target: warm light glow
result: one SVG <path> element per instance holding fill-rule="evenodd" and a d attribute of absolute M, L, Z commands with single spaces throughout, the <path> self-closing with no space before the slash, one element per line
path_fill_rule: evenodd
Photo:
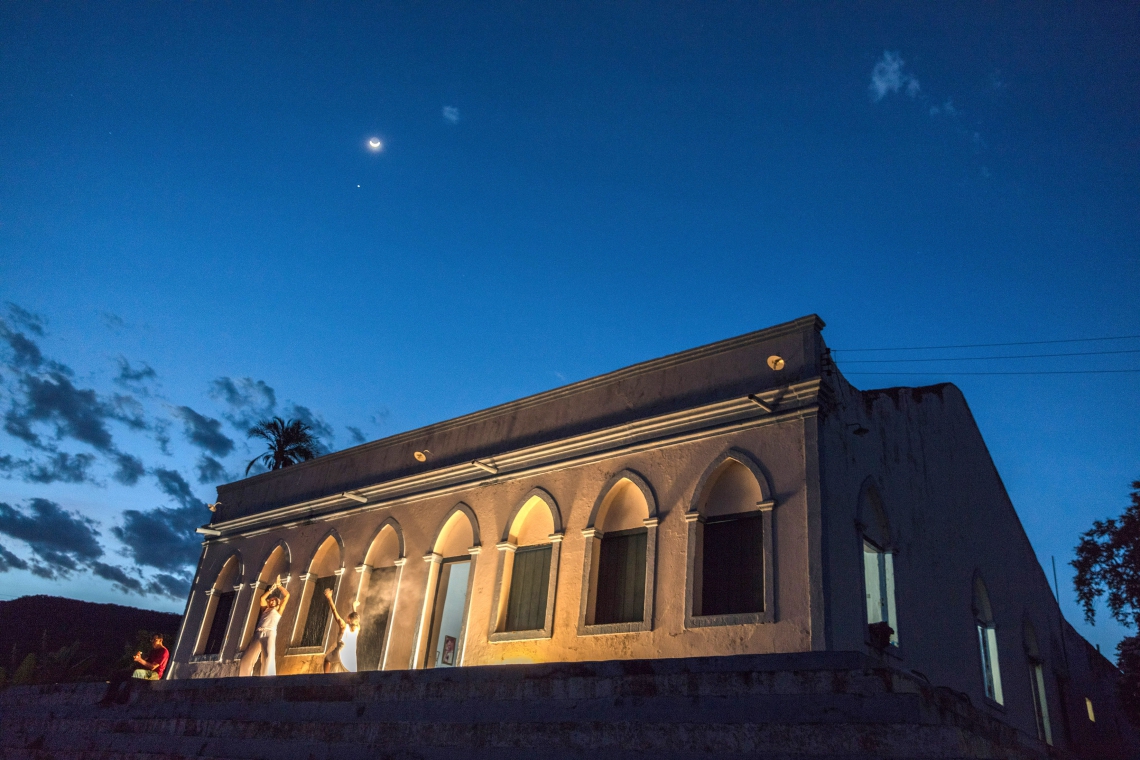
<path fill-rule="evenodd" d="M 1090 699 L 1086 697 L 1085 702 L 1086 703 L 1087 715 L 1090 722 L 1095 722 L 1095 714 L 1092 703 Z"/>
<path fill-rule="evenodd" d="M 369 139 L 367 144 L 369 149 L 373 152 L 380 152 L 383 148 L 383 144 L 381 140 L 377 137 L 373 137 Z"/>

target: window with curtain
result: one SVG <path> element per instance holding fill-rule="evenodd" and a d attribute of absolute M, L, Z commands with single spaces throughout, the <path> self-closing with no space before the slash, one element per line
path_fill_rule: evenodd
<path fill-rule="evenodd" d="M 544 544 L 519 548 L 515 551 L 504 631 L 512 632 L 544 629 L 546 621 L 547 600 L 552 549 L 551 544 Z"/>
<path fill-rule="evenodd" d="M 764 612 L 764 569 L 762 515 L 757 512 L 709 518 L 703 528 L 702 579 L 702 615 L 714 615 Z"/>
<path fill-rule="evenodd" d="M 884 622 L 888 624 L 893 631 L 890 638 L 890 645 L 898 646 L 898 629 L 895 604 L 895 584 L 892 554 L 880 548 L 864 537 L 863 550 L 867 618 L 868 625 Z"/>
<path fill-rule="evenodd" d="M 326 589 L 333 590 L 336 582 L 336 575 L 320 578 L 313 584 L 313 592 L 310 598 L 308 611 L 304 630 L 298 647 L 323 646 L 325 632 L 331 613 L 324 593 Z"/>
<path fill-rule="evenodd" d="M 594 624 L 605 624 L 633 622 L 641 622 L 644 614 L 647 532 L 644 528 L 604 534 L 601 543 L 595 602 Z"/>
<path fill-rule="evenodd" d="M 226 631 L 236 595 L 234 590 L 216 595 L 217 601 L 203 655 L 216 655 L 221 653 Z"/>

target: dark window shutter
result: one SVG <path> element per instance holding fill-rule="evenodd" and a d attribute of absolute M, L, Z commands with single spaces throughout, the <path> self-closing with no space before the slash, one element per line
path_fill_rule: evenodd
<path fill-rule="evenodd" d="M 358 669 L 362 671 L 379 669 L 380 658 L 383 650 L 384 638 L 392 603 L 395 594 L 397 570 L 396 566 L 372 569 L 360 611 L 361 619 L 360 637 L 358 641 Z"/>
<path fill-rule="evenodd" d="M 702 605 L 701 615 L 756 613 L 764 611 L 764 569 L 762 523 L 762 516 L 758 513 L 732 516 L 711 520 L 704 525 Z"/>
<path fill-rule="evenodd" d="M 638 622 L 643 620 L 646 564 L 646 547 L 648 531 L 643 529 L 604 534 L 601 542 L 595 601 L 594 624 Z"/>
<path fill-rule="evenodd" d="M 550 544 L 525 547 L 516 550 L 510 587 L 505 627 L 504 631 L 518 631 L 539 630 L 545 627 L 551 555 L 552 548 Z"/>
<path fill-rule="evenodd" d="M 210 655 L 220 655 L 236 594 L 234 591 L 218 594 L 218 599 L 206 644 L 203 654 Z"/>
<path fill-rule="evenodd" d="M 310 599 L 308 613 L 304 630 L 299 646 L 323 646 L 326 628 L 331 612 L 324 594 L 325 589 L 334 589 L 337 576 L 328 576 L 315 581 L 313 593 Z"/>

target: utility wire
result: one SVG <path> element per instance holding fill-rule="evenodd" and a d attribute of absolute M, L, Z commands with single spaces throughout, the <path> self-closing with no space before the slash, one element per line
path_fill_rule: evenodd
<path fill-rule="evenodd" d="M 1070 339 L 1022 342 L 950 345 L 915 347 L 857 348 L 859 349 L 831 349 L 832 353 L 845 352 L 907 351 L 920 350 L 949 349 L 985 347 L 994 347 L 1038 345 L 1106 341 L 1135 339 L 1140 338 L 1140 335 L 1127 335 L 1123 336 L 1104 337 L 1081 339 Z"/>
<path fill-rule="evenodd" d="M 841 361 L 845 364 L 866 363 L 931 362 L 967 361 L 1040 358 L 1084 356 L 1124 354 L 1131 354 L 1140 353 L 1140 349 L 1128 349 L 1123 350 L 1083 352 L 1020 355 L 998 356 L 964 357 L 932 358 L 873 359 L 869 360 L 863 360 L 845 359 Z"/>
<path fill-rule="evenodd" d="M 983 372 L 965 371 L 967 372 L 943 371 L 919 372 L 895 372 L 889 371 L 869 372 L 843 372 L 843 376 L 866 375 L 917 375 L 921 376 L 942 375 L 1054 375 L 1105 374 L 1128 373 L 1140 373 L 1140 368 L 1135 369 L 1093 370 L 1049 371 L 1005 371 Z"/>

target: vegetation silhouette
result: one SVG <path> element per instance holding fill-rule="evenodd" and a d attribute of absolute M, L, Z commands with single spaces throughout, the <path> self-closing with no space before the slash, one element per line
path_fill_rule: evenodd
<path fill-rule="evenodd" d="M 1094 522 L 1091 529 L 1082 534 L 1076 550 L 1076 559 L 1070 563 L 1076 570 L 1074 585 L 1086 619 L 1090 624 L 1095 624 L 1094 602 L 1104 596 L 1112 616 L 1122 624 L 1140 634 L 1140 480 L 1132 482 L 1131 504 L 1120 517 Z M 1118 685 L 1122 708 L 1134 723 L 1140 727 L 1140 635 L 1133 635 L 1122 640 L 1117 647 L 1117 665 L 1123 673 Z"/>
<path fill-rule="evenodd" d="M 286 421 L 278 416 L 259 422 L 248 431 L 247 437 L 263 439 L 267 444 L 269 450 L 250 461 L 245 472 L 246 476 L 255 465 L 260 464 L 268 470 L 276 470 L 316 458 L 319 442 L 309 426 L 300 420 L 294 419 Z"/>

